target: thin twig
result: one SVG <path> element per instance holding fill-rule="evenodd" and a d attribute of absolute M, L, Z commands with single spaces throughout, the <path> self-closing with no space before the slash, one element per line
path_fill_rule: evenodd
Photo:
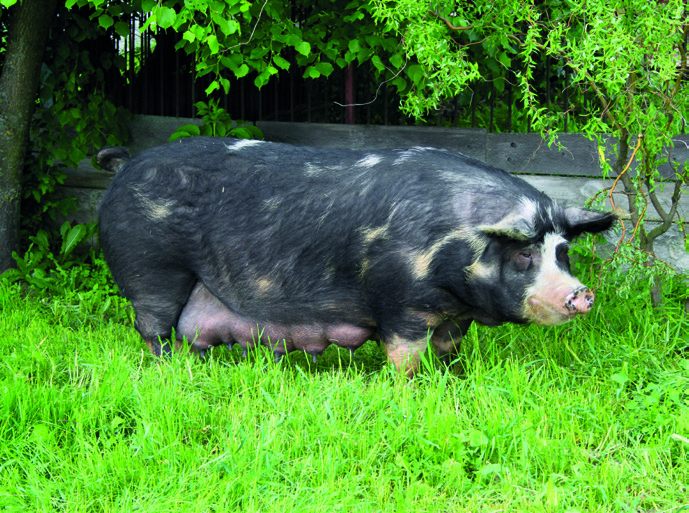
<path fill-rule="evenodd" d="M 379 92 L 382 86 L 398 77 L 406 67 L 408 63 L 408 57 L 405 61 L 404 66 L 394 75 L 389 79 L 382 82 L 378 85 L 374 98 L 370 101 L 365 103 L 343 104 L 336 102 L 332 102 L 341 107 L 348 107 L 365 106 L 369 105 L 373 103 L 377 100 Z M 386 67 L 387 70 L 390 71 L 390 69 Z"/>

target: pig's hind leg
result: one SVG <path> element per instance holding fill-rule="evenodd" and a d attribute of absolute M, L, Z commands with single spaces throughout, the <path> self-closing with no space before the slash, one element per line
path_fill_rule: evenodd
<path fill-rule="evenodd" d="M 196 280 L 195 276 L 190 273 L 180 271 L 176 273 L 152 273 L 139 277 L 128 290 L 126 295 L 131 302 L 136 314 L 135 327 L 155 356 L 171 353 L 172 349 L 171 344 L 172 330 L 177 324 L 178 319 Z"/>

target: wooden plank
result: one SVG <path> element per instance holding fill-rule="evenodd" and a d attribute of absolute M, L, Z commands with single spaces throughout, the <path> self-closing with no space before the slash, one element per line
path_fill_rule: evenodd
<path fill-rule="evenodd" d="M 560 141 L 567 149 L 559 149 L 555 144 L 550 148 L 539 134 L 528 134 L 509 133 L 505 134 L 490 134 L 487 140 L 486 162 L 494 166 L 513 173 L 517 173 L 582 176 L 600 176 L 600 170 L 596 145 L 578 134 L 561 134 Z"/>
<path fill-rule="evenodd" d="M 194 124 L 198 126 L 202 125 L 202 120 L 198 118 L 181 118 L 157 116 L 145 115 L 136 115 L 126 124 L 130 135 L 130 142 L 127 146 L 133 155 L 148 149 L 161 145 L 167 142 L 172 134 L 180 127 L 189 124 Z"/>
<path fill-rule="evenodd" d="M 548 147 L 539 134 L 488 134 L 483 130 L 406 126 L 381 126 L 269 122 L 260 122 L 256 125 L 262 129 L 266 140 L 319 147 L 339 147 L 371 150 L 396 147 L 431 146 L 461 153 L 514 173 L 598 177 L 601 172 L 598 152 L 595 144 L 579 134 L 560 134 L 560 141 L 565 148 Z M 176 129 L 186 124 L 201 124 L 199 119 L 138 115 L 127 124 L 132 142 L 127 146 L 133 154 L 165 143 Z M 86 159 L 76 170 L 68 169 L 66 185 L 102 188 L 106 187 L 110 177 L 104 172 L 97 172 Z M 673 160 L 685 163 L 689 158 L 689 135 L 675 137 L 675 147 L 672 153 Z M 675 174 L 669 163 L 660 167 L 664 177 L 671 177 Z M 607 140 L 606 158 L 611 158 L 614 138 Z"/>
<path fill-rule="evenodd" d="M 269 122 L 257 122 L 256 126 L 262 130 L 266 140 L 304 146 L 339 148 L 364 149 L 407 148 L 415 146 L 428 146 L 457 152 L 481 160 L 485 160 L 486 134 L 485 130 L 406 126 L 355 125 L 333 124 L 320 124 Z"/>
<path fill-rule="evenodd" d="M 487 134 L 486 162 L 496 167 L 515 173 L 575 176 L 601 176 L 600 158 L 596 144 L 581 134 L 561 134 L 557 137 L 561 147 L 556 144 L 549 147 L 539 134 L 506 133 L 508 134 Z M 672 139 L 674 144 L 671 154 L 672 161 L 682 164 L 689 160 L 689 135 L 681 135 Z M 609 137 L 606 139 L 605 159 L 614 160 L 618 138 Z M 659 172 L 663 178 L 673 178 L 675 173 L 672 164 L 666 163 L 659 166 Z M 633 175 L 638 162 L 637 158 L 628 171 Z M 636 142 L 635 138 L 630 141 L 630 158 Z M 668 157 L 670 147 L 666 147 L 661 154 L 664 158 Z"/>

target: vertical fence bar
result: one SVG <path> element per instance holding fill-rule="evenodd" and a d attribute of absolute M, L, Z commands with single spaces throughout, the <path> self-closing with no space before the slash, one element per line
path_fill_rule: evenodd
<path fill-rule="evenodd" d="M 356 124 L 355 109 L 355 73 L 354 64 L 350 63 L 345 70 L 345 103 L 344 122 L 347 124 Z"/>
<path fill-rule="evenodd" d="M 135 113 L 134 108 L 134 97 L 133 92 L 135 68 L 134 57 L 134 27 L 133 18 L 131 15 L 128 20 L 130 32 L 127 39 L 128 45 L 128 56 L 127 54 L 129 84 L 128 91 L 128 108 L 130 112 Z"/>
<path fill-rule="evenodd" d="M 384 91 L 384 124 L 386 127 L 389 123 L 388 112 L 388 107 L 389 103 L 388 98 L 388 89 L 387 85 L 383 85 Z"/>
<path fill-rule="evenodd" d="M 191 92 L 191 99 L 190 103 L 191 107 L 191 116 L 194 120 L 197 114 L 196 109 L 194 106 L 195 100 L 195 89 L 196 85 L 195 74 L 195 68 L 192 69 L 189 75 L 190 76 L 191 84 L 190 90 Z"/>
<path fill-rule="evenodd" d="M 262 88 L 258 90 L 258 119 L 259 121 L 263 121 L 263 88 Z"/>
<path fill-rule="evenodd" d="M 290 92 L 290 96 L 289 100 L 290 104 L 290 122 L 295 122 L 295 77 L 294 68 L 296 67 L 296 63 L 294 57 L 294 50 L 289 51 L 290 55 L 290 67 L 288 71 L 289 75 Z"/>
<path fill-rule="evenodd" d="M 472 94 L 470 106 L 471 108 L 471 126 L 472 128 L 476 128 L 476 120 L 477 98 L 477 90 L 472 90 Z"/>
<path fill-rule="evenodd" d="M 490 98 L 489 103 L 490 113 L 489 130 L 490 134 L 494 132 L 494 113 L 495 105 L 494 98 L 496 89 L 494 83 L 495 79 L 493 75 L 493 78 L 490 82 L 491 86 L 490 91 Z"/>
<path fill-rule="evenodd" d="M 246 120 L 246 111 L 245 104 L 246 106 L 245 97 L 245 81 L 242 77 L 239 82 L 240 94 L 240 119 Z M 255 115 L 254 118 L 252 121 L 255 121 Z"/>
<path fill-rule="evenodd" d="M 568 134 L 568 128 L 569 106 L 569 75 L 567 65 L 564 68 L 564 128 L 564 132 Z"/>
<path fill-rule="evenodd" d="M 511 69 L 507 73 L 507 80 L 508 98 L 507 121 L 507 132 L 512 132 L 512 115 L 513 93 L 513 88 L 512 84 L 514 75 Z"/>
<path fill-rule="evenodd" d="M 280 121 L 279 106 L 279 89 L 277 82 L 279 75 L 277 75 L 272 81 L 272 85 L 274 89 L 274 103 L 273 116 L 273 120 Z"/>
<path fill-rule="evenodd" d="M 141 109 L 143 114 L 150 114 L 149 109 L 149 79 L 150 71 L 148 68 L 148 50 L 147 46 L 148 33 L 145 34 L 139 29 L 139 48 L 140 70 L 144 72 L 143 83 L 144 91 L 138 96 L 143 97 Z M 142 26 L 141 14 L 137 23 L 137 29 Z"/>
<path fill-rule="evenodd" d="M 546 54 L 546 99 L 548 112 L 550 110 L 551 104 L 551 99 L 550 66 L 550 58 Z"/>
<path fill-rule="evenodd" d="M 312 119 L 312 80 L 309 78 L 306 82 L 306 91 L 307 113 L 307 122 L 311 123 Z"/>
<path fill-rule="evenodd" d="M 324 86 L 324 122 L 327 123 L 329 122 L 329 103 L 328 88 L 328 84 L 327 80 L 323 80 Z"/>
<path fill-rule="evenodd" d="M 180 117 L 180 84 L 181 76 L 180 67 L 179 52 L 175 51 L 175 71 L 174 88 L 175 94 L 174 98 L 175 108 L 175 117 Z"/>
<path fill-rule="evenodd" d="M 164 97 L 165 93 L 164 82 L 164 60 L 163 58 L 165 49 L 163 42 L 165 38 L 162 36 L 156 39 L 156 47 L 154 51 L 158 51 L 159 63 L 160 90 L 159 99 L 159 115 L 164 115 L 165 106 Z"/>

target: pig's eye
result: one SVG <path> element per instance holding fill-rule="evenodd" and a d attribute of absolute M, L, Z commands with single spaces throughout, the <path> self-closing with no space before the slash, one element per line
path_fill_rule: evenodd
<path fill-rule="evenodd" d="M 556 252 L 556 257 L 559 262 L 569 265 L 568 246 L 563 244 L 557 247 Z"/>
<path fill-rule="evenodd" d="M 517 269 L 524 271 L 528 269 L 532 265 L 533 261 L 533 253 L 528 250 L 522 250 L 524 251 L 519 251 L 514 254 L 513 260 Z"/>

